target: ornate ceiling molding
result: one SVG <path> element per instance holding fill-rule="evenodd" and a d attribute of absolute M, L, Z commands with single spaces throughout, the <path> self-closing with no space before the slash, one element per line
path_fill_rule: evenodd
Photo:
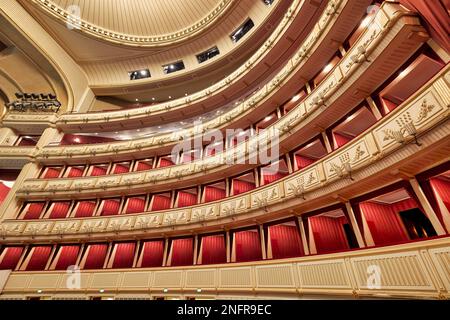
<path fill-rule="evenodd" d="M 54 17 L 60 22 L 74 27 L 74 29 L 95 38 L 112 43 L 128 46 L 137 47 L 160 47 L 172 45 L 188 40 L 211 27 L 215 21 L 224 16 L 233 6 L 238 1 L 234 0 L 223 0 L 207 15 L 195 23 L 173 33 L 153 36 L 146 36 L 127 34 L 114 31 L 91 23 L 83 19 L 74 17 L 71 13 L 57 5 L 52 0 L 31 0 L 32 4 L 43 11 L 50 16 Z"/>

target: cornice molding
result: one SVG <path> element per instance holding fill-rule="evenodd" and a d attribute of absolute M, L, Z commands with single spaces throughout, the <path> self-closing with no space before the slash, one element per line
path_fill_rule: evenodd
<path fill-rule="evenodd" d="M 195 23 L 179 31 L 168 34 L 153 36 L 145 36 L 126 34 L 106 29 L 82 19 L 76 22 L 76 27 L 83 33 L 95 38 L 112 43 L 126 46 L 151 48 L 156 47 L 172 46 L 191 39 L 201 33 L 205 31 L 213 25 L 215 21 L 227 14 L 238 0 L 222 0 L 217 6 L 204 17 Z M 69 25 L 74 25 L 74 19 L 68 11 L 60 7 L 50 0 L 31 0 L 33 5 L 60 22 Z"/>

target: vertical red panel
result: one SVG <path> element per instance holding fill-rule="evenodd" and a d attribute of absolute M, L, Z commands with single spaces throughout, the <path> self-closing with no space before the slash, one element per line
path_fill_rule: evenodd
<path fill-rule="evenodd" d="M 279 180 L 288 175 L 288 174 L 284 172 L 268 173 L 267 171 L 263 171 L 263 178 L 264 184 L 268 184 L 276 181 Z"/>
<path fill-rule="evenodd" d="M 297 226 L 285 225 L 275 225 L 268 228 L 270 234 L 270 238 L 272 250 L 272 255 L 274 259 L 278 259 L 301 256 L 304 255 L 303 249 L 299 232 Z"/>
<path fill-rule="evenodd" d="M 115 244 L 115 250 L 116 250 L 113 263 L 112 268 L 131 268 L 133 265 L 135 253 L 136 245 L 136 243 L 132 242 L 128 242 L 130 243 L 119 243 Z"/>
<path fill-rule="evenodd" d="M 83 176 L 83 172 L 84 170 L 80 168 L 76 167 L 69 167 L 69 172 L 68 177 L 70 178 L 81 177 Z"/>
<path fill-rule="evenodd" d="M 209 264 L 215 264 L 226 263 L 226 244 L 224 235 L 213 235 L 211 236 L 206 236 L 201 238 L 202 244 L 202 264 L 206 265 Z"/>
<path fill-rule="evenodd" d="M 144 247 L 143 247 L 141 267 L 145 268 L 156 267 L 161 267 L 163 262 L 164 248 L 164 241 L 149 241 L 144 243 Z"/>
<path fill-rule="evenodd" d="M 61 219 L 66 218 L 67 215 L 71 204 L 71 202 L 55 202 L 54 204 L 53 202 L 53 207 L 49 217 L 51 219 Z"/>
<path fill-rule="evenodd" d="M 102 269 L 105 261 L 108 249 L 108 245 L 106 244 L 98 244 L 94 245 L 89 245 L 88 250 L 88 255 L 85 261 L 84 268 L 85 269 Z"/>
<path fill-rule="evenodd" d="M 235 241 L 235 248 L 236 262 L 240 262 L 260 260 L 262 259 L 261 243 L 260 239 L 259 232 L 255 231 L 242 231 L 234 233 Z"/>
<path fill-rule="evenodd" d="M 166 196 L 160 195 L 153 195 L 153 198 L 151 211 L 156 211 L 170 209 L 171 205 L 171 198 Z"/>
<path fill-rule="evenodd" d="M 190 206 L 197 204 L 197 195 L 182 191 L 179 191 L 178 194 L 178 198 L 177 207 L 180 208 Z"/>
<path fill-rule="evenodd" d="M 76 210 L 75 215 L 76 218 L 89 217 L 93 216 L 96 204 L 96 202 L 90 201 L 80 201 L 78 205 Z"/>
<path fill-rule="evenodd" d="M 171 266 L 178 266 L 193 265 L 193 238 L 187 238 L 185 239 L 176 239 L 172 240 L 172 253 Z"/>
<path fill-rule="evenodd" d="M 439 178 L 432 178 L 431 180 L 430 178 L 430 183 L 434 192 L 436 196 L 439 196 L 446 207 L 449 211 L 450 213 L 450 182 Z"/>
<path fill-rule="evenodd" d="M 145 210 L 145 199 L 141 198 L 133 197 L 128 199 L 127 207 L 126 212 L 127 214 L 140 213 L 144 212 Z"/>
<path fill-rule="evenodd" d="M 45 172 L 44 179 L 51 179 L 58 178 L 58 177 L 60 173 L 60 169 L 52 168 L 47 168 Z"/>
<path fill-rule="evenodd" d="M 256 188 L 255 184 L 250 182 L 234 179 L 233 182 L 233 195 L 236 195 L 250 191 Z"/>
<path fill-rule="evenodd" d="M 0 181 L 0 204 L 2 203 L 8 194 L 10 190 L 10 188 L 9 187 L 5 185 Z"/>
<path fill-rule="evenodd" d="M 297 165 L 297 166 L 299 170 L 304 168 L 314 163 L 315 161 L 315 160 L 304 156 L 296 155 L 295 154 L 295 158 Z"/>
<path fill-rule="evenodd" d="M 152 169 L 152 165 L 148 164 L 150 163 L 144 162 L 139 162 L 137 166 L 136 171 L 143 171 L 150 170 Z"/>
<path fill-rule="evenodd" d="M 129 171 L 129 167 L 121 164 L 116 164 L 114 167 L 113 175 L 114 174 L 119 174 L 128 173 Z"/>
<path fill-rule="evenodd" d="M 380 204 L 372 202 L 359 203 L 360 209 L 366 220 L 374 241 L 376 245 L 387 245 L 407 241 L 409 240 L 408 236 L 399 216 L 393 209 L 393 207 L 389 205 Z"/>
<path fill-rule="evenodd" d="M 51 253 L 52 249 L 52 247 L 48 246 L 37 246 L 31 251 L 32 253 L 31 257 L 26 267 L 26 271 L 40 271 L 45 269 L 47 263 Z"/>
<path fill-rule="evenodd" d="M 204 197 L 206 203 L 218 200 L 223 199 L 226 197 L 226 193 L 225 190 L 218 188 L 210 186 L 206 186 L 204 189 L 205 197 L 205 199 Z"/>
<path fill-rule="evenodd" d="M 169 159 L 165 158 L 162 158 L 160 159 L 159 168 L 167 167 L 172 166 L 175 164 Z"/>
<path fill-rule="evenodd" d="M 59 254 L 58 260 L 55 266 L 55 270 L 67 270 L 68 267 L 76 264 L 80 248 L 78 245 L 64 245 L 59 248 L 58 256 Z"/>
<path fill-rule="evenodd" d="M 344 232 L 343 226 L 345 219 L 336 218 L 323 216 L 315 216 L 309 218 L 310 228 L 312 229 L 317 252 L 318 253 L 324 253 L 350 249 Z"/>
<path fill-rule="evenodd" d="M 106 200 L 103 200 L 103 205 L 101 213 L 102 216 L 106 216 L 117 215 L 119 212 L 121 200 L 119 199 L 110 199 Z"/>
<path fill-rule="evenodd" d="M 347 143 L 352 140 L 353 139 L 351 139 L 340 134 L 335 132 L 333 132 L 334 139 L 336 144 L 336 148 L 338 148 L 345 145 Z"/>
<path fill-rule="evenodd" d="M 94 166 L 90 174 L 90 176 L 101 176 L 106 175 L 107 169 L 104 167 Z"/>
<path fill-rule="evenodd" d="M 30 220 L 39 219 L 43 211 L 43 209 L 45 205 L 45 203 L 41 202 L 37 203 L 30 203 L 30 204 L 27 209 L 26 213 L 24 217 L 25 220 Z"/>
<path fill-rule="evenodd" d="M 18 263 L 23 252 L 24 247 L 5 247 L 2 253 L 2 258 L 0 262 L 0 270 L 14 270 L 16 267 Z"/>

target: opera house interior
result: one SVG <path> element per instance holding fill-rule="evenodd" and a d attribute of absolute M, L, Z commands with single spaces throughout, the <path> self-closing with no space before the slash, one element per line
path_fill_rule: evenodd
<path fill-rule="evenodd" d="M 108 0 L 0 0 L 0 300 L 118 300 L 401 299 L 450 300 L 450 65 L 450 2 L 446 0 Z"/>

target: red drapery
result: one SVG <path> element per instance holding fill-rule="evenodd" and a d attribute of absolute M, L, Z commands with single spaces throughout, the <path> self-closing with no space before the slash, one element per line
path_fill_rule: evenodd
<path fill-rule="evenodd" d="M 333 133 L 333 134 L 336 146 L 336 148 L 342 147 L 343 146 L 348 143 L 348 142 L 352 140 L 351 138 L 344 136 L 336 132 Z"/>
<path fill-rule="evenodd" d="M 23 251 L 23 247 L 5 247 L 2 253 L 3 258 L 0 262 L 0 270 L 13 270 L 16 268 L 17 264 L 19 261 Z"/>
<path fill-rule="evenodd" d="M 94 166 L 91 171 L 90 176 L 101 176 L 106 175 L 107 169 L 104 167 Z"/>
<path fill-rule="evenodd" d="M 430 183 L 434 192 L 436 196 L 439 196 L 442 200 L 444 204 L 449 211 L 450 213 L 450 182 L 439 178 L 432 178 L 431 180 L 430 178 Z"/>
<path fill-rule="evenodd" d="M 84 268 L 85 269 L 102 269 L 106 258 L 108 248 L 108 244 L 98 244 L 96 245 L 89 245 L 88 250 L 88 255 L 85 261 Z"/>
<path fill-rule="evenodd" d="M 30 220 L 39 219 L 40 216 L 43 211 L 43 209 L 45 205 L 46 204 L 42 202 L 39 203 L 30 203 L 28 207 L 27 211 L 24 217 L 25 220 Z"/>
<path fill-rule="evenodd" d="M 139 162 L 137 166 L 136 171 L 144 171 L 152 169 L 152 165 L 146 162 Z"/>
<path fill-rule="evenodd" d="M 102 216 L 106 216 L 117 215 L 119 212 L 121 200 L 119 199 L 111 199 L 107 200 L 103 200 L 103 205 L 101 213 Z"/>
<path fill-rule="evenodd" d="M 314 163 L 316 160 L 304 156 L 296 155 L 295 154 L 295 158 L 298 169 L 302 169 Z"/>
<path fill-rule="evenodd" d="M 136 245 L 136 243 L 132 242 L 128 242 L 130 243 L 118 243 L 114 246 L 116 250 L 113 263 L 112 268 L 131 268 L 133 265 L 135 253 Z"/>
<path fill-rule="evenodd" d="M 450 7 L 450 1 L 446 0 L 439 0 L 435 1 L 429 0 L 401 0 L 399 2 L 409 9 L 418 13 L 422 16 L 431 35 L 447 52 L 450 52 L 450 44 L 448 39 L 450 32 L 449 16 L 448 11 Z"/>
<path fill-rule="evenodd" d="M 371 202 L 364 202 L 359 204 L 360 209 L 366 220 L 374 241 L 375 245 L 386 245 L 406 241 L 409 239 L 405 229 L 398 214 L 393 205 L 387 205 Z"/>
<path fill-rule="evenodd" d="M 233 179 L 233 195 L 236 195 L 250 191 L 256 188 L 255 184 L 250 182 L 240 180 L 236 179 Z"/>
<path fill-rule="evenodd" d="M 145 211 L 145 200 L 146 199 L 133 197 L 128 199 L 127 207 L 126 212 L 127 214 L 140 213 Z"/>
<path fill-rule="evenodd" d="M 159 167 L 160 168 L 171 166 L 175 165 L 174 164 L 170 159 L 165 158 L 161 158 L 160 160 Z"/>
<path fill-rule="evenodd" d="M 71 178 L 79 177 L 83 176 L 83 171 L 85 170 L 78 167 L 70 167 L 68 177 Z"/>
<path fill-rule="evenodd" d="M 226 246 L 225 239 L 224 235 L 213 235 L 211 236 L 206 236 L 201 238 L 202 244 L 202 253 L 201 251 L 202 259 L 202 264 L 213 264 L 226 263 Z"/>
<path fill-rule="evenodd" d="M 171 203 L 171 198 L 167 196 L 159 195 L 154 195 L 153 198 L 151 211 L 156 211 L 170 209 Z"/>
<path fill-rule="evenodd" d="M 51 253 L 52 249 L 52 247 L 48 246 L 36 246 L 32 251 L 32 255 L 26 267 L 26 271 L 40 271 L 45 269 L 47 263 Z"/>
<path fill-rule="evenodd" d="M 287 176 L 287 173 L 278 171 L 279 172 L 274 173 L 263 170 L 263 180 L 265 185 L 276 181 L 283 178 L 283 177 Z"/>
<path fill-rule="evenodd" d="M 163 262 L 164 248 L 164 241 L 149 241 L 144 243 L 144 245 L 143 249 L 141 267 L 145 268 L 154 267 L 161 267 Z"/>
<path fill-rule="evenodd" d="M 69 134 L 65 134 L 62 139 L 60 143 L 60 145 L 67 145 L 86 144 L 90 144 L 105 143 L 110 142 L 117 141 L 116 139 L 104 137 L 94 136 L 79 135 Z"/>
<path fill-rule="evenodd" d="M 197 196 L 196 194 L 192 194 L 187 192 L 179 191 L 178 194 L 178 199 L 177 206 L 178 208 L 190 206 L 197 204 Z"/>
<path fill-rule="evenodd" d="M 284 225 L 275 225 L 268 228 L 270 234 L 270 238 L 272 250 L 272 255 L 274 259 L 279 259 L 284 258 L 295 257 L 304 255 L 303 249 L 300 236 L 298 230 L 296 226 Z"/>
<path fill-rule="evenodd" d="M 89 217 L 93 216 L 94 211 L 96 204 L 96 202 L 92 201 L 80 201 L 77 207 L 77 209 L 75 215 L 76 218 Z"/>
<path fill-rule="evenodd" d="M 308 218 L 310 227 L 313 232 L 314 239 L 316 247 L 317 253 L 324 253 L 343 250 L 350 249 L 344 232 L 343 225 L 346 221 L 345 217 L 337 218 L 322 216 L 315 216 Z"/>
<path fill-rule="evenodd" d="M 172 251 L 171 266 L 178 266 L 193 265 L 193 238 L 187 238 L 185 239 L 176 239 L 172 240 Z"/>
<path fill-rule="evenodd" d="M 10 190 L 10 188 L 5 185 L 1 182 L 0 183 L 0 204 L 2 203 L 8 194 Z"/>
<path fill-rule="evenodd" d="M 129 166 L 124 165 L 120 164 L 116 164 L 114 168 L 114 170 L 113 174 L 119 174 L 128 173 L 129 171 Z"/>
<path fill-rule="evenodd" d="M 51 179 L 58 178 L 58 177 L 60 173 L 61 169 L 51 168 L 47 168 L 45 172 L 44 179 Z"/>
<path fill-rule="evenodd" d="M 65 245 L 60 247 L 58 260 L 55 266 L 55 270 L 67 270 L 68 267 L 76 264 L 80 248 L 78 245 Z"/>
<path fill-rule="evenodd" d="M 236 262 L 240 262 L 260 260 L 262 259 L 261 243 L 259 233 L 256 231 L 242 231 L 234 233 L 235 243 L 235 250 Z"/>
<path fill-rule="evenodd" d="M 51 219 L 61 219 L 66 217 L 68 213 L 71 203 L 72 202 L 55 202 L 54 204 L 53 202 L 53 207 L 49 217 Z"/>
<path fill-rule="evenodd" d="M 205 195 L 205 202 L 210 202 L 222 199 L 226 197 L 226 193 L 224 189 L 222 189 L 210 186 L 206 186 L 204 189 Z"/>

